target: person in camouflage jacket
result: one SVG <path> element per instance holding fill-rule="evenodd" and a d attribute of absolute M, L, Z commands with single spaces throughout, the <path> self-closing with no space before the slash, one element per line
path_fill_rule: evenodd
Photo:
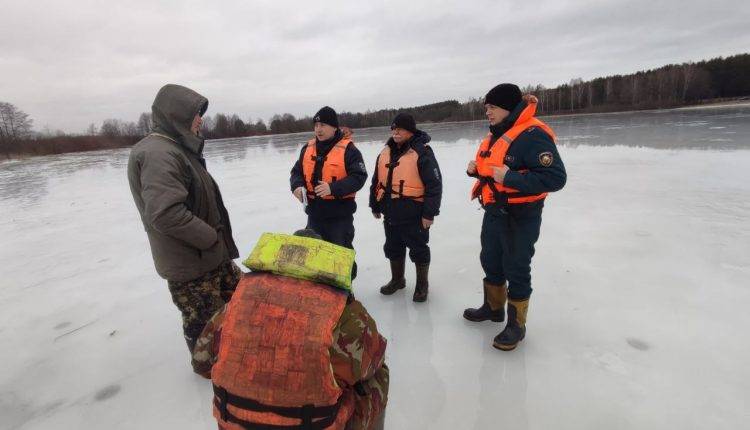
<path fill-rule="evenodd" d="M 367 430 L 382 429 L 388 396 L 389 382 L 389 370 L 385 362 L 386 341 L 378 332 L 376 323 L 362 304 L 350 293 L 342 313 L 334 327 L 332 335 L 333 342 L 329 349 L 330 362 L 336 382 L 342 389 L 356 392 L 354 411 L 345 428 L 353 430 Z M 196 343 L 192 358 L 192 364 L 195 372 L 211 380 L 211 371 L 218 358 L 222 327 L 228 307 L 224 305 L 206 324 Z M 314 232 L 305 230 L 294 234 L 308 236 L 319 238 Z M 254 276 L 250 273 L 243 276 Z"/>
<path fill-rule="evenodd" d="M 380 344 L 386 341 L 378 332 L 375 322 L 361 303 L 351 296 L 333 332 L 333 344 L 329 350 L 334 376 L 339 385 L 356 392 L 354 413 L 346 428 L 353 430 L 360 430 L 382 428 L 389 387 L 389 370 L 384 361 L 385 348 Z M 211 376 L 211 368 L 216 361 L 219 348 L 221 327 L 226 311 L 226 305 L 210 319 L 197 341 L 193 355 L 193 368 L 208 380 Z"/>

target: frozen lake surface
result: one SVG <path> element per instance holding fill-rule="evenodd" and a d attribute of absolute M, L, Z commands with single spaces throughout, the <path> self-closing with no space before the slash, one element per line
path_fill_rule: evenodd
<path fill-rule="evenodd" d="M 530 306 L 527 339 L 514 351 L 506 354 L 490 347 L 500 323 L 469 323 L 460 316 L 465 307 L 480 305 L 482 271 L 478 260 L 481 211 L 467 199 L 471 183 L 463 172 L 486 128 L 482 122 L 426 126 L 445 178 L 444 207 L 432 230 L 431 293 L 427 304 L 412 304 L 413 266 L 409 266 L 407 290 L 385 298 L 377 289 L 388 277 L 388 265 L 382 254 L 383 228 L 368 212 L 366 191 L 359 194 L 355 244 L 360 269 L 354 292 L 373 315 L 388 343 L 387 361 L 392 371 L 386 429 L 745 429 L 750 419 L 750 287 L 750 105 L 732 107 L 549 118 L 556 130 L 569 177 L 566 189 L 548 198 L 532 274 L 535 291 Z M 164 282 L 155 274 L 146 238 L 130 196 L 125 173 L 128 149 L 0 162 L 0 429 L 213 429 L 210 383 L 191 373 L 179 317 Z M 209 168 L 222 187 L 241 254 L 247 255 L 262 231 L 290 232 L 305 225 L 305 218 L 288 189 L 288 172 L 307 134 L 209 142 L 206 152 Z M 355 138 L 371 171 L 388 129 L 355 130 Z"/>

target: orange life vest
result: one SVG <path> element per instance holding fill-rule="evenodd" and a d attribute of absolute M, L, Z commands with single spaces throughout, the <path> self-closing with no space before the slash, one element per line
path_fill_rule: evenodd
<path fill-rule="evenodd" d="M 211 376 L 214 386 L 214 414 L 221 429 L 236 430 L 266 425 L 285 426 L 290 429 L 344 429 L 353 412 L 355 400 L 351 390 L 342 390 L 335 380 L 330 360 L 329 350 L 333 341 L 333 332 L 346 304 L 347 295 L 323 284 L 265 273 L 244 275 L 227 307 L 220 334 L 220 342 L 216 364 L 212 368 Z"/>
<path fill-rule="evenodd" d="M 344 137 L 332 147 L 323 160 L 322 176 L 321 180 L 330 184 L 347 176 L 345 161 L 345 153 L 347 146 L 354 143 L 349 139 Z M 303 155 L 302 164 L 303 171 L 308 197 L 312 199 L 319 198 L 315 195 L 314 188 L 319 184 L 313 184 L 313 176 L 318 156 L 315 139 L 310 139 L 307 144 L 307 147 Z M 342 197 L 344 199 L 353 199 L 357 193 L 352 193 Z M 331 194 L 322 198 L 325 200 L 333 200 L 337 198 Z"/>
<path fill-rule="evenodd" d="M 419 155 L 413 148 L 409 148 L 406 152 L 400 156 L 397 162 L 391 164 L 391 149 L 389 145 L 386 145 L 380 154 L 377 168 L 378 182 L 377 193 L 376 197 L 378 201 L 382 200 L 387 190 L 388 176 L 391 169 L 391 199 L 403 198 L 407 198 L 422 202 L 424 201 L 425 186 L 419 174 L 418 165 L 418 161 Z"/>
<path fill-rule="evenodd" d="M 508 150 L 515 139 L 522 133 L 532 127 L 539 127 L 555 141 L 555 135 L 551 128 L 534 116 L 536 111 L 537 103 L 529 102 L 525 109 L 520 114 L 514 125 L 491 145 L 492 133 L 488 134 L 481 143 L 476 155 L 477 174 L 479 178 L 474 184 L 471 194 L 472 199 L 478 198 L 483 206 L 496 202 L 499 195 L 506 195 L 508 204 L 528 203 L 544 199 L 548 193 L 518 195 L 520 191 L 502 185 L 494 181 L 492 167 L 501 167 L 504 163 Z M 519 170 L 524 173 L 527 170 Z"/>

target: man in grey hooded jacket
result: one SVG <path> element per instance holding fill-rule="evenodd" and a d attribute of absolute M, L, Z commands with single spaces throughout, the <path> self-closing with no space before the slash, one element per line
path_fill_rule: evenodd
<path fill-rule="evenodd" d="M 132 194 L 148 237 L 155 266 L 159 275 L 167 280 L 174 303 L 182 313 L 184 335 L 191 353 L 205 324 L 231 297 L 242 271 L 231 260 L 239 256 L 233 239 L 229 217 L 217 185 L 207 170 L 203 153 L 204 139 L 200 135 L 201 117 L 207 109 L 209 100 L 190 89 L 179 85 L 167 84 L 159 90 L 152 107 L 153 131 L 132 148 L 128 165 L 128 178 Z"/>

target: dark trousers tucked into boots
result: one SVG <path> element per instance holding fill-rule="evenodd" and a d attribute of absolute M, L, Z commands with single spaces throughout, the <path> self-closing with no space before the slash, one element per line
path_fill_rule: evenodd
<path fill-rule="evenodd" d="M 531 283 L 531 263 L 535 250 L 534 246 L 539 237 L 544 201 L 529 203 L 507 205 L 503 207 L 493 206 L 486 208 L 481 229 L 481 248 L 480 260 L 485 273 L 485 282 L 495 285 L 502 284 L 507 280 L 508 315 L 506 327 L 494 340 L 493 346 L 502 350 L 513 350 L 525 336 L 526 332 L 525 324 L 529 298 L 532 292 Z"/>
<path fill-rule="evenodd" d="M 405 287 L 404 274 L 404 265 L 408 247 L 410 260 L 415 263 L 417 279 L 413 298 L 414 302 L 424 302 L 427 298 L 429 285 L 428 280 L 428 275 L 431 256 L 429 245 L 429 230 L 424 229 L 420 219 L 412 222 L 392 224 L 387 220 L 384 221 L 385 238 L 384 253 L 391 262 L 392 273 L 394 273 L 390 282 L 381 288 L 381 293 L 388 295 L 392 294 L 396 291 Z M 393 272 L 395 261 L 400 263 L 394 267 L 399 271 Z"/>
<path fill-rule="evenodd" d="M 384 251 L 386 258 L 391 259 L 400 259 L 405 258 L 407 247 L 409 250 L 409 256 L 412 262 L 416 264 L 429 264 L 431 257 L 429 245 L 429 230 L 424 229 L 420 219 L 412 222 L 397 224 L 390 224 L 388 220 L 384 221 L 385 238 Z"/>

